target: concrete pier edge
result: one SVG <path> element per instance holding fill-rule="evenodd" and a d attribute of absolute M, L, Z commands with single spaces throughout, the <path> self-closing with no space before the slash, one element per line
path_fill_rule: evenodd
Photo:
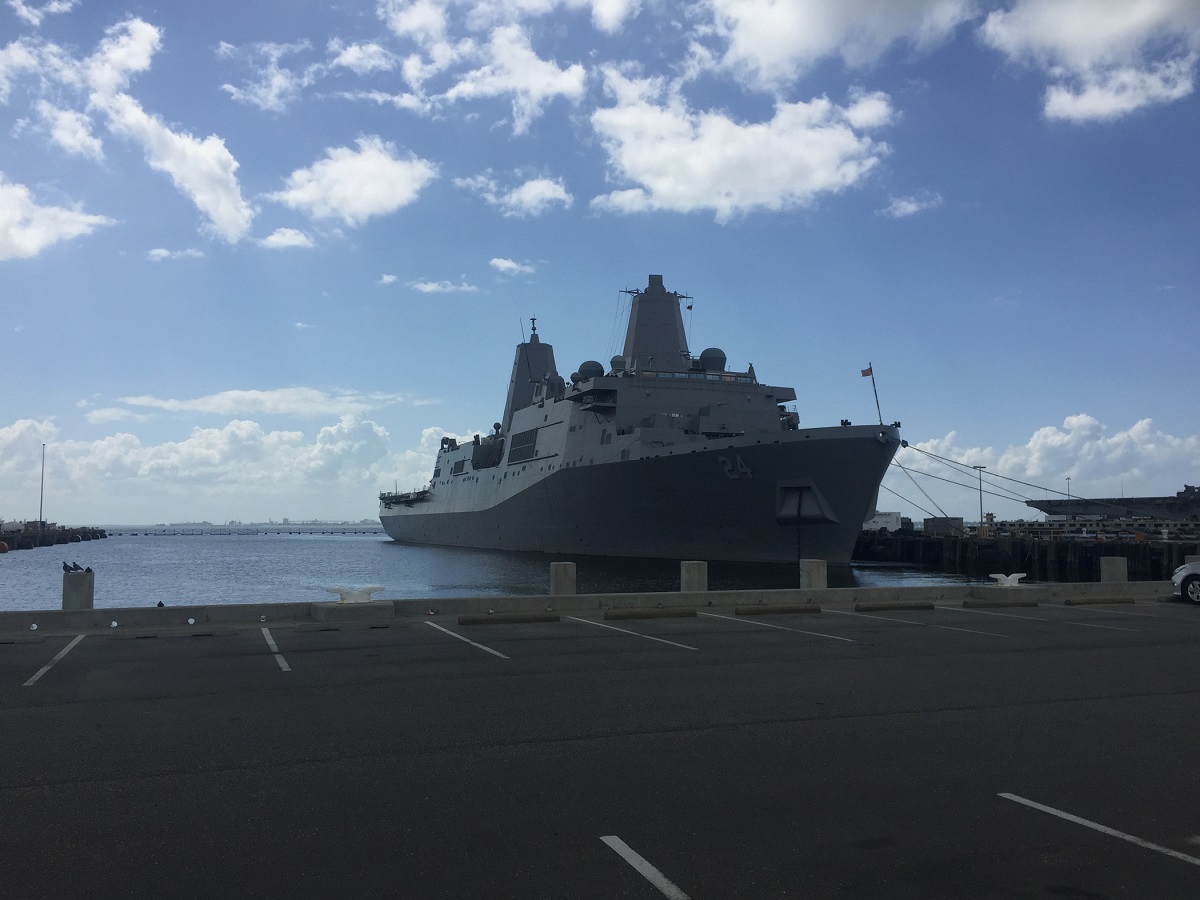
<path fill-rule="evenodd" d="M 58 634 L 110 633 L 120 630 L 151 630 L 167 633 L 211 633 L 214 626 L 224 628 L 408 620 L 424 617 L 521 613 L 603 614 L 608 610 L 689 609 L 807 606 L 851 610 L 860 604 L 896 604 L 973 605 L 986 603 L 1026 605 L 1166 601 L 1172 598 L 1169 581 L 1139 582 L 1047 583 L 1012 586 L 981 584 L 870 588 L 784 589 L 713 591 L 458 597 L 454 598 L 374 600 L 369 603 L 341 604 L 324 601 L 108 608 L 76 610 L 0 611 L 0 640 Z"/>

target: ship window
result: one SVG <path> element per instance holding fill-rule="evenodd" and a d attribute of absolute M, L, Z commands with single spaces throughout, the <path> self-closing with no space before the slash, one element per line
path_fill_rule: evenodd
<path fill-rule="evenodd" d="M 514 434 L 510 445 L 508 461 L 510 464 L 531 459 L 536 455 L 537 428 Z"/>
<path fill-rule="evenodd" d="M 455 462 L 453 465 L 451 475 L 457 475 L 461 474 L 464 471 L 466 459 L 462 459 Z"/>

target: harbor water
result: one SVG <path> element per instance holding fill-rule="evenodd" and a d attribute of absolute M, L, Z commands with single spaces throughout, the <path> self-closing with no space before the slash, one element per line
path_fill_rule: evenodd
<path fill-rule="evenodd" d="M 294 534 L 265 532 L 252 534 L 168 534 L 123 531 L 104 539 L 0 554 L 0 610 L 61 609 L 63 562 L 76 563 L 95 572 L 95 607 L 102 608 L 223 604 L 336 600 L 324 587 L 383 585 L 375 599 L 429 598 L 546 594 L 549 590 L 549 562 L 572 557 L 397 544 L 382 534 Z M 582 558 L 575 558 L 579 593 L 597 593 L 679 590 L 679 564 L 674 561 Z M 975 579 L 926 571 L 910 566 L 864 564 L 829 571 L 830 587 L 877 586 L 964 583 Z M 799 567 L 714 565 L 709 566 L 709 589 L 754 589 L 799 587 Z"/>

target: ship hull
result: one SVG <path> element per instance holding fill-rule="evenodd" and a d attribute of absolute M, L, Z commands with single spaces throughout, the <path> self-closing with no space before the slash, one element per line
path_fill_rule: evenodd
<path fill-rule="evenodd" d="M 461 491 L 441 491 L 429 502 L 380 509 L 380 521 L 390 537 L 401 542 L 576 555 L 787 563 L 803 558 L 825 559 L 831 565 L 847 565 L 863 522 L 874 512 L 877 487 L 900 442 L 893 427 L 861 427 L 811 429 L 780 440 L 689 449 L 626 461 L 555 467 L 518 492 L 502 496 L 480 480 L 460 485 Z"/>

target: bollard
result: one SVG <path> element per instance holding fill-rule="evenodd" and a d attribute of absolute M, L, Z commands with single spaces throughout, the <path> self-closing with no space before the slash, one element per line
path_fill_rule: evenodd
<path fill-rule="evenodd" d="M 90 571 L 63 571 L 62 610 L 93 610 L 94 592 L 94 573 Z"/>
<path fill-rule="evenodd" d="M 823 590 L 827 588 L 827 562 L 822 559 L 801 559 L 799 563 L 800 571 L 800 589 L 818 589 Z"/>
<path fill-rule="evenodd" d="M 1100 557 L 1100 582 L 1128 582 L 1128 560 L 1124 557 Z"/>
<path fill-rule="evenodd" d="M 576 564 L 572 562 L 552 562 L 550 568 L 550 595 L 576 595 Z"/>
<path fill-rule="evenodd" d="M 707 561 L 681 561 L 680 565 L 681 573 L 681 592 L 705 592 L 708 590 Z"/>

